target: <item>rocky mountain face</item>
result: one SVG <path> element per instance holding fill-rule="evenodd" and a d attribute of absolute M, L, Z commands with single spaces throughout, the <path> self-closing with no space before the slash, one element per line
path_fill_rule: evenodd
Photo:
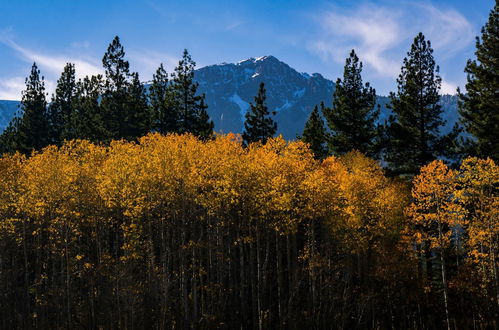
<path fill-rule="evenodd" d="M 20 102 L 18 101 L 0 100 L 0 132 L 4 130 L 8 125 L 9 123 L 16 113 L 20 104 Z"/>
<path fill-rule="evenodd" d="M 230 132 L 242 133 L 245 115 L 249 108 L 249 104 L 257 93 L 260 82 L 264 82 L 267 92 L 267 102 L 270 111 L 275 111 L 275 119 L 278 125 L 278 134 L 282 134 L 287 139 L 293 139 L 302 132 L 305 123 L 314 106 L 324 101 L 327 106 L 331 106 L 335 84 L 318 73 L 310 74 L 298 72 L 285 63 L 272 56 L 265 56 L 257 58 L 252 58 L 235 63 L 225 63 L 203 67 L 195 71 L 195 79 L 199 84 L 199 93 L 206 93 L 206 102 L 208 106 L 208 111 L 215 124 L 215 131 L 226 133 Z M 448 121 L 442 133 L 448 132 L 457 120 L 457 96 L 444 95 L 441 100 L 444 111 L 444 117 Z M 18 109 L 19 101 L 0 101 L 0 131 L 5 128 Z M 380 122 L 389 117 L 390 111 L 387 107 L 389 101 L 388 97 L 380 96 L 377 100 L 381 107 Z"/>
<path fill-rule="evenodd" d="M 314 105 L 320 103 L 323 99 L 326 103 L 331 104 L 331 96 L 334 89 L 334 83 L 317 73 L 310 75 L 298 72 L 286 64 L 271 56 L 266 56 L 258 58 L 252 58 L 233 64 L 224 64 L 208 66 L 197 70 L 194 77 L 199 83 L 199 91 L 206 94 L 206 101 L 209 107 L 208 111 L 215 124 L 216 131 L 229 132 L 242 132 L 245 114 L 248 110 L 249 106 L 257 92 L 260 83 L 264 81 L 267 92 L 267 103 L 270 110 L 276 112 L 275 119 L 278 124 L 278 133 L 287 138 L 294 138 L 301 133 L 305 122 Z"/>
<path fill-rule="evenodd" d="M 209 107 L 208 111 L 215 124 L 216 131 L 229 132 L 242 132 L 244 120 L 244 115 L 257 92 L 259 83 L 264 81 L 267 91 L 267 102 L 270 110 L 276 112 L 275 119 L 278 125 L 278 134 L 282 134 L 286 139 L 294 139 L 297 135 L 301 134 L 306 121 L 314 106 L 324 101 L 325 105 L 330 107 L 335 86 L 334 82 L 317 73 L 310 75 L 306 73 L 300 73 L 271 55 L 257 58 L 251 58 L 234 64 L 226 63 L 204 67 L 197 70 L 195 76 L 200 85 L 199 91 L 206 94 L 206 100 Z M 445 95 L 440 99 L 444 111 L 443 115 L 447 122 L 441 133 L 448 133 L 458 119 L 457 110 L 457 95 Z M 389 102 L 389 97 L 379 95 L 378 100 L 381 110 L 379 121 L 384 122 L 391 113 L 387 106 Z"/>

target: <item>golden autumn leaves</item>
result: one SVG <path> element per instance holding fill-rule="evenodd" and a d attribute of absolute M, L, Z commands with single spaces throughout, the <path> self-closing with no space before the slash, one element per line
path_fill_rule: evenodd
<path fill-rule="evenodd" d="M 230 324 L 236 325 L 245 317 L 255 325 L 283 324 L 301 316 L 305 325 L 315 317 L 327 322 L 332 315 L 320 309 L 334 299 L 336 305 L 349 306 L 344 294 L 360 299 L 352 288 L 357 286 L 365 299 L 382 302 L 395 295 L 406 282 L 427 282 L 412 275 L 425 251 L 445 257 L 450 248 L 454 248 L 470 277 L 480 282 L 483 296 L 488 296 L 497 281 L 499 168 L 491 160 L 467 159 L 454 171 L 438 160 L 425 166 L 413 181 L 412 196 L 408 184 L 385 176 L 379 164 L 357 152 L 317 161 L 305 143 L 273 138 L 266 143 L 242 147 L 240 136 L 229 134 L 204 142 L 191 135 L 171 135 L 149 134 L 136 142 L 116 141 L 105 147 L 85 141 L 70 141 L 61 147 L 49 147 L 27 158 L 18 154 L 0 158 L 0 259 L 17 266 L 12 271 L 26 295 L 15 306 L 29 305 L 28 310 L 40 320 L 45 309 L 55 311 L 67 327 L 74 319 L 89 320 L 89 325 L 113 325 L 110 320 L 140 320 L 141 324 L 178 324 L 203 319 L 220 321 L 227 317 L 224 310 L 241 299 L 254 310 L 239 308 Z M 19 297 L 18 292 L 0 284 L 5 296 Z M 3 283 L 11 283 L 11 276 L 0 267 Z M 147 311 L 140 309 L 152 300 L 158 306 Z M 383 304 L 371 317 L 383 317 Z M 457 286 L 456 277 L 443 287 Z M 418 294 L 407 294 L 403 299 L 414 299 Z M 397 303 L 388 302 L 390 308 L 397 308 Z M 382 289 L 370 288 L 377 282 Z M 118 316 L 114 315 L 116 309 L 124 312 Z"/>
<path fill-rule="evenodd" d="M 462 162 L 460 169 L 452 170 L 441 161 L 435 161 L 422 168 L 420 175 L 415 178 L 412 192 L 413 202 L 407 209 L 407 216 L 421 229 L 413 231 L 416 244 L 426 240 L 431 241 L 430 248 L 445 248 L 450 245 L 454 235 L 464 237 L 464 247 L 471 256 L 486 256 L 490 258 L 496 258 L 489 253 L 496 254 L 499 247 L 499 168 L 491 159 L 485 160 L 471 157 Z"/>
<path fill-rule="evenodd" d="M 188 199 L 203 209 L 207 216 L 223 215 L 232 208 L 237 208 L 237 216 L 249 221 L 265 222 L 281 233 L 296 231 L 296 225 L 305 219 L 321 217 L 328 219 L 334 217 L 336 223 L 355 229 L 362 227 L 390 228 L 394 216 L 400 216 L 403 197 L 398 191 L 397 184 L 386 178 L 378 164 L 355 152 L 340 158 L 331 157 L 321 163 L 315 160 L 307 146 L 301 142 L 287 142 L 280 138 L 272 139 L 265 145 L 255 144 L 243 149 L 239 136 L 232 135 L 221 136 L 211 141 L 203 142 L 190 135 L 168 135 L 151 134 L 134 143 L 120 141 L 111 143 L 109 147 L 98 146 L 85 141 L 70 141 L 61 148 L 49 147 L 27 159 L 19 155 L 7 156 L 0 159 L 2 212 L 34 219 L 49 218 L 53 221 L 69 222 L 71 226 L 78 226 L 78 222 L 92 223 L 94 217 L 105 218 L 121 217 L 140 226 L 146 217 L 168 218 L 180 214 L 182 202 Z M 80 219 L 75 222 L 69 219 Z"/>
<path fill-rule="evenodd" d="M 90 225 L 98 219 L 105 222 L 117 217 L 125 219 L 129 230 L 140 231 L 147 218 L 154 217 L 165 221 L 182 213 L 182 205 L 187 199 L 203 209 L 204 217 L 211 216 L 220 217 L 221 225 L 226 221 L 259 221 L 283 234 L 296 231 L 297 225 L 306 219 L 324 219 L 333 231 L 347 235 L 354 249 L 362 247 L 378 237 L 398 231 L 403 224 L 403 210 L 408 201 L 406 186 L 385 177 L 381 168 L 376 162 L 354 152 L 339 158 L 331 157 L 322 162 L 316 161 L 307 146 L 301 142 L 287 142 L 280 138 L 271 139 L 266 145 L 255 144 L 246 149 L 241 146 L 240 137 L 233 135 L 221 136 L 205 143 L 190 135 L 167 135 L 151 134 L 134 143 L 115 141 L 108 147 L 98 146 L 85 141 L 70 141 L 61 148 L 49 147 L 27 159 L 20 155 L 6 156 L 0 160 L 0 188 L 2 227 L 11 227 L 14 219 L 26 217 L 36 222 L 43 218 L 49 227 L 62 225 L 72 227 L 71 236 L 77 235 L 80 222 Z M 449 245 L 452 228 L 459 224 L 469 230 L 469 246 L 490 246 L 492 237 L 497 237 L 497 196 L 498 168 L 492 161 L 471 158 L 464 161 L 459 171 L 450 170 L 442 161 L 436 161 L 426 166 L 415 179 L 412 193 L 413 203 L 405 212 L 414 225 L 428 230 L 419 230 L 411 234 L 415 242 L 430 241 L 432 247 L 443 247 Z M 430 231 L 432 223 L 445 224 L 447 228 L 438 235 Z M 233 208 L 232 219 L 224 219 Z M 474 251 L 474 255 L 482 255 L 487 252 Z"/>

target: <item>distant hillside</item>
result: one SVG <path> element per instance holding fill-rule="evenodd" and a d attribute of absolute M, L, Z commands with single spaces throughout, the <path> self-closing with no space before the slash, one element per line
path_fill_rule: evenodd
<path fill-rule="evenodd" d="M 335 84 L 317 73 L 311 75 L 299 72 L 272 56 L 266 56 L 257 58 L 251 58 L 234 64 L 226 63 L 204 67 L 197 70 L 195 77 L 200 85 L 200 92 L 206 94 L 209 113 L 215 123 L 215 130 L 225 132 L 242 132 L 244 116 L 257 91 L 259 83 L 264 81 L 267 91 L 267 100 L 270 109 L 278 112 L 275 118 L 278 124 L 278 132 L 288 139 L 292 139 L 302 132 L 305 123 L 313 107 L 323 101 L 327 106 L 331 106 Z M 457 96 L 444 95 L 441 101 L 444 111 L 444 116 L 448 121 L 442 133 L 449 131 L 457 120 Z M 387 107 L 390 98 L 380 95 L 377 100 L 381 107 L 380 122 L 388 118 L 390 111 Z"/>
<path fill-rule="evenodd" d="M 298 72 L 286 64 L 271 56 L 253 58 L 234 64 L 224 64 L 208 66 L 197 70 L 195 77 L 200 85 L 200 92 L 206 94 L 206 101 L 209 106 L 208 110 L 215 123 L 215 130 L 225 132 L 241 132 L 244 120 L 244 115 L 249 108 L 249 104 L 256 94 L 260 82 L 264 81 L 267 91 L 267 102 L 270 109 L 276 111 L 276 120 L 278 124 L 278 132 L 286 138 L 293 138 L 300 133 L 307 118 L 314 105 L 323 100 L 329 103 L 334 89 L 334 83 L 317 73 L 310 75 Z"/>
<path fill-rule="evenodd" d="M 0 131 L 2 131 L 6 128 L 18 109 L 20 102 L 16 101 L 0 100 Z"/>
<path fill-rule="evenodd" d="M 293 139 L 302 132 L 305 123 L 313 107 L 323 101 L 327 106 L 331 106 L 335 84 L 318 73 L 310 74 L 298 72 L 285 63 L 272 56 L 264 56 L 257 58 L 252 58 L 235 63 L 226 63 L 207 66 L 196 70 L 195 78 L 200 84 L 199 93 L 206 93 L 206 102 L 209 106 L 208 111 L 215 124 L 215 131 L 241 133 L 243 128 L 244 116 L 257 91 L 259 83 L 264 81 L 267 91 L 267 100 L 270 110 L 276 111 L 275 119 L 278 124 L 278 133 L 283 135 L 287 139 Z M 444 95 L 441 100 L 444 110 L 444 117 L 448 120 L 444 133 L 453 126 L 457 119 L 457 96 Z M 0 101 L 0 130 L 4 129 L 15 113 L 19 105 L 19 101 Z M 382 110 L 380 121 L 384 121 L 390 113 L 386 106 L 389 102 L 388 97 L 380 96 L 378 100 Z"/>

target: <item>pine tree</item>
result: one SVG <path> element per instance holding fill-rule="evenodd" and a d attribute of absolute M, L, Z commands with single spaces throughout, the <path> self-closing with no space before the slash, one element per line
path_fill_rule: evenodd
<path fill-rule="evenodd" d="M 209 107 L 204 103 L 205 95 L 203 94 L 199 105 L 197 111 L 196 115 L 197 121 L 195 128 L 195 134 L 202 139 L 210 139 L 213 135 L 214 123 L 210 119 L 209 115 L 206 109 Z"/>
<path fill-rule="evenodd" d="M 490 13 L 488 21 L 482 29 L 482 34 L 481 39 L 477 37 L 476 44 L 476 60 L 468 60 L 465 70 L 467 74 L 466 94 L 459 93 L 460 101 L 459 112 L 460 110 L 461 120 L 468 133 L 475 137 L 470 141 L 472 146 L 470 150 L 475 155 L 483 158 L 490 157 L 496 161 L 499 161 L 499 52 L 499 1 L 496 1 L 494 8 Z"/>
<path fill-rule="evenodd" d="M 172 90 L 168 80 L 168 75 L 162 64 L 161 64 L 154 75 L 149 91 L 149 102 L 153 118 L 152 129 L 163 134 L 178 131 L 178 120 L 179 115 L 174 106 L 172 95 Z"/>
<path fill-rule="evenodd" d="M 312 151 L 317 159 L 323 159 L 327 157 L 328 153 L 327 143 L 329 137 L 324 125 L 324 122 L 320 114 L 317 106 L 315 106 L 308 119 L 305 125 L 301 140 L 309 144 Z M 325 108 L 323 101 L 321 104 L 321 110 L 323 113 Z"/>
<path fill-rule="evenodd" d="M 439 91 L 441 86 L 441 78 L 438 74 L 439 70 L 435 63 L 430 41 L 426 41 L 423 34 L 419 33 L 415 38 L 410 50 L 403 62 L 401 73 L 397 79 L 398 89 L 396 94 L 392 92 L 390 96 L 393 114 L 389 120 L 388 128 L 389 146 L 385 157 L 393 174 L 410 175 L 416 174 L 422 166 L 433 160 L 443 152 L 440 135 L 440 127 L 446 123 L 441 117 L 442 109 L 438 103 L 440 99 Z"/>
<path fill-rule="evenodd" d="M 177 129 L 178 133 L 183 133 L 190 132 L 197 136 L 211 134 L 209 127 L 214 127 L 206 112 L 206 105 L 204 102 L 205 95 L 197 95 L 198 83 L 194 81 L 194 71 L 196 63 L 192 59 L 187 50 L 185 48 L 182 58 L 179 62 L 172 76 L 173 80 L 171 85 L 173 105 L 178 116 L 178 125 Z"/>
<path fill-rule="evenodd" d="M 107 132 L 101 107 L 99 103 L 103 88 L 104 83 L 101 75 L 86 77 L 78 82 L 76 87 L 77 91 L 73 109 L 67 131 L 67 139 L 87 139 L 93 142 L 105 141 L 110 134 Z"/>
<path fill-rule="evenodd" d="M 363 84 L 361 73 L 363 66 L 353 49 L 346 61 L 344 68 L 343 80 L 338 79 L 336 83 L 336 87 L 333 97 L 333 104 L 331 109 L 327 109 L 325 113 L 329 128 L 331 129 L 330 148 L 335 154 L 343 154 L 355 149 L 371 157 L 377 156 L 377 145 L 378 129 L 376 122 L 379 116 L 379 107 L 376 107 L 376 93 L 369 83 Z"/>
<path fill-rule="evenodd" d="M 19 142 L 17 138 L 18 137 L 17 133 L 19 121 L 19 117 L 16 115 L 9 123 L 0 136 L 0 154 L 9 153 L 13 153 L 19 149 L 18 144 Z"/>
<path fill-rule="evenodd" d="M 129 62 L 124 59 L 125 53 L 118 36 L 116 36 L 109 46 L 102 60 L 106 78 L 101 104 L 105 117 L 105 121 L 109 139 L 120 139 L 126 137 L 128 128 L 126 124 L 127 112 L 127 95 L 131 77 L 129 67 Z"/>
<path fill-rule="evenodd" d="M 30 75 L 26 80 L 26 88 L 23 92 L 21 101 L 19 118 L 14 120 L 10 134 L 15 130 L 13 138 L 13 144 L 17 150 L 28 155 L 33 150 L 38 150 L 48 145 L 50 141 L 48 137 L 49 125 L 44 79 L 37 67 L 35 62 L 32 67 Z"/>
<path fill-rule="evenodd" d="M 124 120 L 125 124 L 125 128 L 123 133 L 123 137 L 130 140 L 146 135 L 147 133 L 151 131 L 151 119 L 150 109 L 148 105 L 147 97 L 144 85 L 140 81 L 138 73 L 131 73 L 131 82 L 127 92 L 127 105 L 125 109 L 125 116 Z"/>
<path fill-rule="evenodd" d="M 52 97 L 52 101 L 48 108 L 49 124 L 50 129 L 49 134 L 50 143 L 60 145 L 63 140 L 69 135 L 71 113 L 73 109 L 76 95 L 76 87 L 75 68 L 74 64 L 67 63 L 58 81 L 55 93 Z"/>
<path fill-rule="evenodd" d="M 265 143 L 270 138 L 274 136 L 277 130 L 277 124 L 270 116 L 266 102 L 266 90 L 263 82 L 260 82 L 258 93 L 254 99 L 254 103 L 250 103 L 250 110 L 246 113 L 244 127 L 244 131 L 242 135 L 244 142 L 248 145 L 251 143 L 261 141 L 259 142 Z M 275 112 L 271 113 L 275 115 Z"/>

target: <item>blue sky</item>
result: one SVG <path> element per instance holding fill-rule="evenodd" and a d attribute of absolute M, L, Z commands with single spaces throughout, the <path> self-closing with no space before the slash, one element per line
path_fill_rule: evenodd
<path fill-rule="evenodd" d="M 463 86 L 465 81 L 463 69 L 467 59 L 473 57 L 474 41 L 494 4 L 494 0 L 441 0 L 415 1 L 375 0 L 367 1 L 337 0 L 332 1 L 280 0 L 239 1 L 233 0 L 206 1 L 114 0 L 99 1 L 85 0 L 5 1 L 0 2 L 0 99 L 18 99 L 33 60 L 37 62 L 45 78 L 48 91 L 52 92 L 59 74 L 67 61 L 75 62 L 78 77 L 101 72 L 101 57 L 115 34 L 120 36 L 133 70 L 140 72 L 142 80 L 149 80 L 161 61 L 171 71 L 184 48 L 188 49 L 199 67 L 222 62 L 234 62 L 251 57 L 273 55 L 301 72 L 318 72 L 333 80 L 342 74 L 344 59 L 353 47 L 364 63 L 364 80 L 370 82 L 383 95 L 395 89 L 395 79 L 400 69 L 401 63 L 415 35 L 421 31 L 431 40 L 444 82 L 442 92 L 453 93 L 457 86 Z"/>

